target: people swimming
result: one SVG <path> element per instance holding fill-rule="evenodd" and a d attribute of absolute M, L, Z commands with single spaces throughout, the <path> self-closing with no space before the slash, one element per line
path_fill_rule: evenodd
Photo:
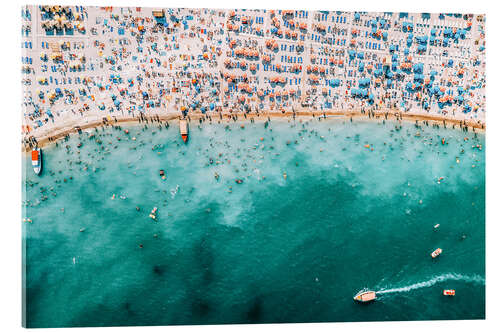
<path fill-rule="evenodd" d="M 158 208 L 156 207 L 154 207 L 149 215 L 149 217 L 153 219 L 154 220 L 156 220 L 156 215 Z"/>

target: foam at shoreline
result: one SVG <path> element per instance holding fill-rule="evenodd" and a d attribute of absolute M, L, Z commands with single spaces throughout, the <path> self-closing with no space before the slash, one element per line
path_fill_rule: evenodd
<path fill-rule="evenodd" d="M 233 117 L 237 117 L 237 121 L 250 121 L 250 119 L 257 121 L 266 121 L 268 118 L 273 119 L 294 120 L 320 118 L 332 120 L 347 119 L 370 121 L 399 120 L 406 121 L 425 121 L 439 125 L 466 126 L 474 130 L 481 132 L 485 131 L 486 125 L 481 122 L 476 122 L 448 117 L 440 117 L 433 115 L 427 115 L 420 113 L 404 113 L 393 110 L 381 110 L 374 112 L 370 115 L 357 111 L 354 112 L 328 111 L 317 110 L 319 111 L 304 111 L 279 113 L 275 112 L 261 113 L 257 114 L 253 113 L 245 115 L 240 113 L 229 113 L 203 114 L 199 112 L 189 114 L 189 119 L 194 120 L 204 119 L 208 120 L 209 116 L 213 122 L 224 121 L 233 122 Z M 140 123 L 140 118 L 136 117 L 107 114 L 100 119 L 89 122 L 85 122 L 85 118 L 76 117 L 62 126 L 50 128 L 50 135 L 46 130 L 39 134 L 31 133 L 37 140 L 40 148 L 50 143 L 49 138 L 56 140 L 62 138 L 71 133 L 76 133 L 78 126 L 81 130 L 92 129 L 100 126 L 111 125 L 115 125 L 131 123 Z M 161 113 L 149 114 L 145 116 L 150 124 L 159 124 L 150 122 L 153 117 L 158 117 L 161 122 L 167 122 L 177 120 L 183 116 L 179 113 L 177 114 L 170 114 L 166 115 Z M 104 119 L 108 120 L 104 124 Z"/>

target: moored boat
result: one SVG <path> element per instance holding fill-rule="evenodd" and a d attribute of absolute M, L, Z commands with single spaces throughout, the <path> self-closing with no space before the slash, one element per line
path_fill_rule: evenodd
<path fill-rule="evenodd" d="M 185 143 L 187 142 L 188 138 L 188 127 L 187 122 L 185 119 L 181 119 L 179 122 L 180 132 L 182 139 Z"/>
<path fill-rule="evenodd" d="M 362 302 L 368 302 L 372 301 L 376 299 L 376 293 L 377 292 L 364 289 L 364 290 L 359 291 L 353 298 L 355 301 Z"/>
<path fill-rule="evenodd" d="M 34 171 L 37 175 L 39 175 L 42 169 L 42 152 L 40 148 L 37 148 L 33 149 L 31 154 L 32 164 Z"/>
<path fill-rule="evenodd" d="M 431 257 L 434 258 L 438 257 L 442 252 L 442 249 L 440 248 L 438 248 L 431 253 Z"/>

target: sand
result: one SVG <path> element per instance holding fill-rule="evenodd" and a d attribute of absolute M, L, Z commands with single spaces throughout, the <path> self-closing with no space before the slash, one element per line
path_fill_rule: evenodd
<path fill-rule="evenodd" d="M 265 112 L 251 112 L 247 114 L 247 119 L 261 120 L 274 119 L 309 119 L 315 117 L 326 117 L 326 119 L 350 119 L 368 121 L 397 120 L 401 121 L 420 122 L 426 121 L 435 124 L 447 126 L 466 126 L 471 128 L 480 132 L 484 132 L 486 128 L 485 124 L 479 121 L 474 121 L 448 116 L 441 116 L 433 114 L 425 114 L 425 112 L 402 112 L 396 109 L 382 109 L 363 113 L 360 109 L 352 110 L 320 110 L 300 109 L 295 112 L 279 112 L 275 111 Z M 30 134 L 37 139 L 38 147 L 43 147 L 81 129 L 82 131 L 102 126 L 111 126 L 129 123 L 139 123 L 139 116 L 105 114 L 100 116 L 95 115 L 91 117 L 81 116 L 74 116 L 62 122 L 57 120 L 54 125 L 48 124 Z M 228 121 L 234 117 L 240 120 L 245 119 L 244 114 L 237 112 L 224 111 L 217 113 L 213 112 L 205 114 L 198 112 L 190 112 L 188 118 L 192 121 L 210 117 L 215 121 L 222 119 Z M 153 117 L 158 116 L 161 122 L 167 122 L 176 120 L 182 118 L 181 112 L 174 113 L 170 112 L 168 114 L 160 113 L 152 113 L 145 116 L 149 123 Z M 23 147 L 23 151 L 29 150 L 29 147 Z M 50 137 L 53 141 L 48 141 Z"/>

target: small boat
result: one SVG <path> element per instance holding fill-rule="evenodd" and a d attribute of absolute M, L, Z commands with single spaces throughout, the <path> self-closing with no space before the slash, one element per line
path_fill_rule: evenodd
<path fill-rule="evenodd" d="M 434 258 L 438 257 L 442 252 L 442 249 L 440 248 L 438 248 L 431 253 L 431 257 Z"/>
<path fill-rule="evenodd" d="M 443 290 L 443 295 L 446 296 L 455 296 L 455 290 L 451 289 L 449 290 Z"/>
<path fill-rule="evenodd" d="M 439 222 L 438 224 L 434 225 L 434 229 L 438 229 L 440 226 Z"/>
<path fill-rule="evenodd" d="M 362 302 L 368 302 L 372 301 L 376 299 L 376 293 L 377 292 L 364 289 L 364 290 L 359 291 L 353 298 L 355 301 Z"/>
<path fill-rule="evenodd" d="M 36 148 L 32 150 L 31 156 L 32 160 L 32 164 L 34 171 L 37 175 L 39 175 L 42 169 L 42 152 L 40 148 Z"/>
<path fill-rule="evenodd" d="M 187 142 L 188 138 L 188 127 L 187 122 L 185 119 L 181 119 L 179 122 L 180 132 L 182 139 L 185 143 Z"/>

